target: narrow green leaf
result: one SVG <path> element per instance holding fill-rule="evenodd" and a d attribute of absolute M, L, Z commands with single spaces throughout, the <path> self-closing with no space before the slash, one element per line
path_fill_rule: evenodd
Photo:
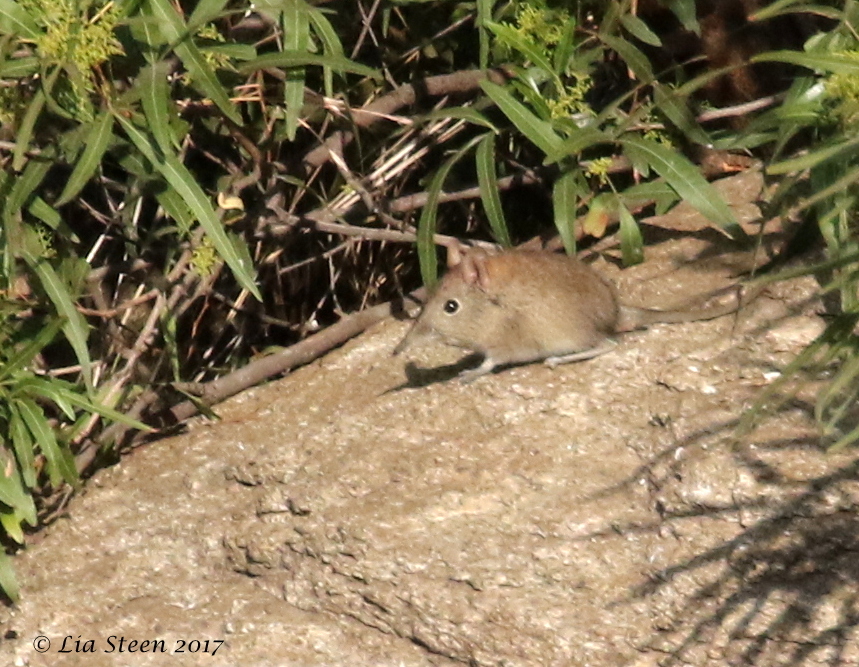
<path fill-rule="evenodd" d="M 843 436 L 829 447 L 827 451 L 833 452 L 837 452 L 858 441 L 859 441 L 859 425 L 857 427 Z"/>
<path fill-rule="evenodd" d="M 790 6 L 800 3 L 806 3 L 808 0 L 775 0 L 764 7 L 755 10 L 754 14 L 748 18 L 756 22 L 772 18 L 788 11 Z"/>
<path fill-rule="evenodd" d="M 73 420 L 75 416 L 72 405 L 88 413 L 97 414 L 107 419 L 124 424 L 143 431 L 152 431 L 151 427 L 95 400 L 90 399 L 79 392 L 73 384 L 54 378 L 48 379 L 35 376 L 21 381 L 18 386 L 19 393 L 25 392 L 32 397 L 36 396 L 46 398 L 61 406 L 66 414 Z"/>
<path fill-rule="evenodd" d="M 301 0 L 283 0 L 282 23 L 283 28 L 284 50 L 292 52 L 309 52 L 310 43 L 309 24 L 305 3 Z M 290 141 L 294 141 L 297 131 L 304 102 L 305 69 L 301 67 L 288 69 L 284 86 L 285 128 L 286 137 Z"/>
<path fill-rule="evenodd" d="M 195 32 L 201 27 L 222 15 L 223 9 L 228 0 L 199 0 L 196 4 L 191 15 L 188 20 L 188 28 L 190 32 Z"/>
<path fill-rule="evenodd" d="M 47 97 L 43 89 L 39 88 L 35 93 L 29 103 L 22 119 L 16 135 L 15 146 L 13 150 L 13 161 L 12 166 L 15 171 L 22 170 L 27 159 L 26 153 L 29 149 L 33 134 L 35 125 L 45 105 Z"/>
<path fill-rule="evenodd" d="M 623 262 L 625 266 L 631 266 L 643 262 L 643 240 L 640 228 L 631 213 L 619 198 L 617 201 L 620 225 L 620 236 Z"/>
<path fill-rule="evenodd" d="M 438 201 L 444 182 L 454 163 L 452 160 L 448 160 L 438 170 L 433 177 L 427 190 L 427 198 L 418 223 L 417 244 L 422 280 L 427 289 L 432 289 L 438 280 L 438 265 L 434 239 L 437 227 L 437 217 Z"/>
<path fill-rule="evenodd" d="M 13 566 L 11 558 L 2 550 L 0 550 L 0 587 L 12 602 L 17 602 L 20 596 L 20 592 Z"/>
<path fill-rule="evenodd" d="M 63 332 L 71 345 L 81 366 L 82 374 L 88 388 L 92 388 L 92 365 L 87 343 L 89 326 L 84 318 L 76 308 L 75 302 L 66 285 L 60 278 L 51 265 L 43 258 L 37 258 L 28 254 L 25 258 L 38 277 L 43 288 L 51 300 L 63 320 Z"/>
<path fill-rule="evenodd" d="M 486 25 L 491 18 L 494 4 L 494 0 L 477 0 L 476 7 L 477 12 L 475 24 L 478 30 L 479 44 L 479 69 L 485 69 L 489 66 L 490 40 Z"/>
<path fill-rule="evenodd" d="M 315 8 L 307 5 L 307 16 L 315 34 L 321 43 L 325 54 L 337 58 L 341 58 L 345 57 L 342 45 L 336 32 L 331 24 L 321 10 Z M 326 96 L 330 97 L 334 97 L 333 78 L 333 70 L 328 67 L 324 67 L 323 76 L 324 87 Z"/>
<path fill-rule="evenodd" d="M 710 183 L 704 178 L 696 167 L 683 156 L 655 142 L 637 137 L 630 136 L 619 139 L 619 143 L 626 148 L 631 148 L 668 182 L 678 195 L 711 221 L 717 224 L 735 240 L 745 240 L 747 236 L 738 223 L 729 206 Z"/>
<path fill-rule="evenodd" d="M 859 58 L 854 52 L 829 54 L 817 53 L 806 53 L 798 51 L 785 50 L 768 52 L 753 56 L 749 61 L 753 63 L 764 62 L 780 62 L 798 65 L 813 70 L 843 74 L 854 76 L 859 76 Z"/>
<path fill-rule="evenodd" d="M 703 146 L 709 146 L 711 142 L 710 138 L 697 121 L 693 115 L 686 99 L 682 98 L 666 87 L 655 82 L 653 86 L 656 108 L 672 123 L 692 141 Z"/>
<path fill-rule="evenodd" d="M 452 167 L 478 143 L 483 138 L 479 136 L 467 142 L 438 169 L 433 177 L 427 190 L 427 200 L 418 223 L 417 246 L 422 277 L 424 284 L 428 289 L 432 289 L 438 279 L 437 259 L 434 239 L 436 231 L 438 200 L 445 181 Z"/>
<path fill-rule="evenodd" d="M 495 136 L 489 132 L 479 142 L 476 153 L 476 167 L 482 202 L 496 242 L 505 247 L 509 247 L 511 242 L 499 194 L 495 158 Z"/>
<path fill-rule="evenodd" d="M 194 224 L 197 220 L 190 208 L 179 193 L 174 189 L 169 187 L 156 193 L 156 198 L 158 202 L 164 209 L 168 216 L 173 219 L 182 234 L 188 234 L 193 229 Z"/>
<path fill-rule="evenodd" d="M 168 111 L 171 106 L 168 79 L 169 66 L 167 62 L 162 61 L 145 67 L 140 73 L 137 79 L 144 115 L 147 121 L 147 125 L 162 153 L 167 154 L 172 153 L 178 147 L 178 143 L 172 133 Z"/>
<path fill-rule="evenodd" d="M 620 19 L 621 24 L 625 27 L 628 32 L 641 41 L 650 45 L 658 47 L 663 45 L 660 38 L 650 29 L 648 25 L 637 16 L 630 14 L 624 14 Z"/>
<path fill-rule="evenodd" d="M 557 144 L 554 150 L 547 153 L 544 164 L 551 164 L 559 161 L 569 156 L 577 155 L 583 151 L 593 146 L 611 141 L 611 138 L 601 131 L 590 127 L 573 129 L 571 137 Z"/>
<path fill-rule="evenodd" d="M 820 422 L 824 421 L 824 412 L 843 400 L 847 399 L 845 407 L 853 404 L 853 394 L 858 386 L 857 379 L 859 375 L 859 355 L 852 358 L 845 358 L 837 372 L 827 385 L 819 392 L 815 409 L 815 417 Z"/>
<path fill-rule="evenodd" d="M 235 122 L 241 124 L 242 118 L 218 79 L 214 71 L 195 44 L 191 41 L 187 26 L 183 22 L 180 16 L 168 0 L 147 0 L 148 5 L 154 16 L 158 19 L 161 33 L 173 46 L 175 52 L 188 70 L 193 85 L 210 98 L 226 116 Z"/>
<path fill-rule="evenodd" d="M 670 8 L 686 30 L 694 33 L 700 35 L 700 27 L 697 18 L 696 0 L 668 0 L 665 4 Z"/>
<path fill-rule="evenodd" d="M 171 188 L 158 188 L 155 193 L 156 200 L 164 209 L 169 217 L 173 219 L 182 234 L 187 235 L 191 230 L 196 220 L 189 208 L 176 191 Z M 139 178 L 144 182 L 157 178 L 154 165 L 150 162 L 144 160 L 138 151 L 128 151 L 125 155 L 121 155 L 119 159 L 120 164 L 125 170 Z"/>
<path fill-rule="evenodd" d="M 24 488 L 17 470 L 17 465 L 11 465 L 12 461 L 5 458 L 9 455 L 4 448 L 0 462 L 3 466 L 0 470 L 0 501 L 12 509 L 21 510 L 28 518 L 32 517 L 33 521 L 27 521 L 33 525 L 36 519 L 36 513 L 31 494 Z"/>
<path fill-rule="evenodd" d="M 9 436 L 12 442 L 17 462 L 25 483 L 31 490 L 36 487 L 37 480 L 35 466 L 34 442 L 15 404 L 11 402 L 8 406 L 9 412 Z"/>
<path fill-rule="evenodd" d="M 568 68 L 576 52 L 578 38 L 577 27 L 577 20 L 573 17 L 569 17 L 565 24 L 560 38 L 554 51 L 553 63 L 555 71 L 559 76 L 563 76 L 567 74 Z"/>
<path fill-rule="evenodd" d="M 654 76 L 650 63 L 646 56 L 635 46 L 627 40 L 611 35 L 600 33 L 599 36 L 600 40 L 619 55 L 632 71 L 640 82 L 647 84 L 653 80 Z"/>
<path fill-rule="evenodd" d="M 136 16 L 128 19 L 128 25 L 131 36 L 136 42 L 147 47 L 142 49 L 145 61 L 151 65 L 162 59 L 162 51 L 167 45 L 168 39 L 162 34 L 159 21 L 144 4 Z"/>
<path fill-rule="evenodd" d="M 0 64 L 0 78 L 18 79 L 34 75 L 39 71 L 40 65 L 39 59 L 35 57 L 14 57 L 1 63 Z"/>
<path fill-rule="evenodd" d="M 301 67 L 313 65 L 327 67 L 339 72 L 350 72 L 370 77 L 379 80 L 383 79 L 382 74 L 377 70 L 365 66 L 343 57 L 339 57 L 299 52 L 291 52 L 284 51 L 277 53 L 267 54 L 237 66 L 240 72 L 245 73 L 270 68 L 288 68 Z"/>
<path fill-rule="evenodd" d="M 840 155 L 853 152 L 859 143 L 859 136 L 855 136 L 844 141 L 842 140 L 832 145 L 827 145 L 800 156 L 792 158 L 767 166 L 766 173 L 773 175 L 779 175 L 809 169 Z"/>
<path fill-rule="evenodd" d="M 247 61 L 257 57 L 257 50 L 253 45 L 247 44 L 239 44 L 215 42 L 208 42 L 204 44 L 198 44 L 198 47 L 203 54 L 211 53 L 228 57 L 236 60 Z"/>
<path fill-rule="evenodd" d="M 59 212 L 38 196 L 34 196 L 32 200 L 27 208 L 28 212 L 43 222 L 52 229 L 56 230 L 64 226 L 63 233 L 67 235 L 66 238 L 75 242 L 79 241 L 79 238 L 71 232 L 64 224 Z"/>
<path fill-rule="evenodd" d="M 510 26 L 489 21 L 486 21 L 485 26 L 494 33 L 497 39 L 522 55 L 535 66 L 543 70 L 555 80 L 560 88 L 560 80 L 551 63 L 535 44 L 523 36 L 521 33 Z"/>
<path fill-rule="evenodd" d="M 677 202 L 678 196 L 675 190 L 668 185 L 665 181 L 660 179 L 655 181 L 646 181 L 631 186 L 619 194 L 620 201 L 628 208 L 635 208 L 651 202 L 655 203 L 657 215 L 664 213 Z"/>
<path fill-rule="evenodd" d="M 549 123 L 536 117 L 530 110 L 517 100 L 503 87 L 489 81 L 482 81 L 480 85 L 484 91 L 507 117 L 526 137 L 546 154 L 557 152 L 562 140 Z"/>
<path fill-rule="evenodd" d="M 202 188 L 197 184 L 192 175 L 174 154 L 159 156 L 149 138 L 129 120 L 118 114 L 117 118 L 136 147 L 159 171 L 170 188 L 174 189 L 185 203 L 211 239 L 217 251 L 230 267 L 239 283 L 260 301 L 262 296 L 254 282 L 253 267 L 246 264 L 244 258 L 237 253 Z"/>
<path fill-rule="evenodd" d="M 41 158 L 29 161 L 21 175 L 14 181 L 14 185 L 3 203 L 3 219 L 8 225 L 12 218 L 25 206 L 35 190 L 41 185 L 52 165 L 50 161 Z"/>
<path fill-rule="evenodd" d="M 472 107 L 464 107 L 455 107 L 438 109 L 416 117 L 416 121 L 421 122 L 425 122 L 442 119 L 451 118 L 465 120 L 475 125 L 485 127 L 491 130 L 495 133 L 499 133 L 499 129 L 481 113 Z"/>
<path fill-rule="evenodd" d="M 0 513 L 0 525 L 7 536 L 19 544 L 22 544 L 24 539 L 23 530 L 20 523 L 20 519 L 15 515 L 17 514 L 14 510 L 8 513 L 4 512 Z M 0 486 L 2 486 L 2 482 L 0 482 Z"/>
<path fill-rule="evenodd" d="M 570 257 L 575 257 L 577 251 L 576 246 L 575 225 L 578 199 L 580 195 L 578 180 L 574 171 L 566 171 L 559 176 L 554 183 L 552 195 L 555 225 L 562 240 L 566 252 Z"/>
<path fill-rule="evenodd" d="M 41 329 L 24 347 L 9 358 L 5 364 L 0 367 L 0 384 L 11 377 L 18 371 L 28 366 L 40 351 L 53 340 L 62 327 L 63 323 L 62 319 L 54 319 Z"/>
<path fill-rule="evenodd" d="M 88 134 L 85 146 L 60 196 L 55 205 L 60 206 L 72 200 L 83 188 L 98 168 L 112 136 L 113 116 L 109 111 L 103 111 L 91 124 L 91 129 Z"/>
<path fill-rule="evenodd" d="M 55 437 L 54 433 L 42 409 L 34 401 L 24 398 L 16 398 L 14 401 L 17 406 L 23 420 L 47 460 L 49 477 L 53 486 L 57 487 L 63 480 L 72 485 L 78 484 L 78 476 L 72 454 L 65 448 L 61 448 Z"/>
<path fill-rule="evenodd" d="M 37 23 L 29 13 L 22 7 L 21 3 L 10 0 L 0 0 L 0 32 L 5 35 L 19 36 L 28 40 L 36 40 L 42 33 Z"/>

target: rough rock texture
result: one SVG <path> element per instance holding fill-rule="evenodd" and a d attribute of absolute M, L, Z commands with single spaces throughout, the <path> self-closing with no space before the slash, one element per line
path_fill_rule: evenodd
<path fill-rule="evenodd" d="M 738 318 L 652 328 L 624 336 L 613 353 L 553 370 L 539 365 L 508 369 L 466 385 L 451 380 L 459 352 L 429 347 L 404 362 L 389 355 L 408 325 L 389 321 L 319 361 L 279 381 L 245 393 L 219 408 L 220 422 L 195 421 L 186 434 L 147 446 L 97 476 L 58 522 L 16 560 L 24 596 L 19 606 L 1 612 L 0 663 L 23 665 L 555 665 L 859 665 L 859 515 L 859 463 L 855 452 L 826 454 L 811 418 L 811 393 L 802 394 L 749 434 L 737 435 L 739 417 L 780 368 L 822 329 L 811 279 L 776 285 Z M 597 264 L 635 305 L 667 306 L 730 283 L 747 256 L 714 251 L 715 232 L 679 236 L 648 225 L 648 262 L 620 272 L 608 247 Z M 164 639 L 165 654 L 127 652 L 129 641 Z M 68 648 L 91 640 L 95 653 L 58 653 L 66 635 Z M 52 641 L 43 655 L 32 647 L 38 634 Z M 110 651 L 109 637 L 124 637 L 126 652 Z"/>

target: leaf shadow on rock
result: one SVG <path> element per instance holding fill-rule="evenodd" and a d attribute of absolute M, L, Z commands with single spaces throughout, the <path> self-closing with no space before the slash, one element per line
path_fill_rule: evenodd
<path fill-rule="evenodd" d="M 612 526 L 621 532 L 670 531 L 693 517 L 734 520 L 742 526 L 735 536 L 647 574 L 647 578 L 626 600 L 653 600 L 671 589 L 675 603 L 671 610 L 655 618 L 651 638 L 637 648 L 666 655 L 659 665 L 710 664 L 714 659 L 725 664 L 791 666 L 857 664 L 859 639 L 859 456 L 846 456 L 836 464 L 804 477 L 788 465 L 781 469 L 764 455 L 790 452 L 821 457 L 819 437 L 756 440 L 753 445 L 736 444 L 730 452 L 738 470 L 777 492 L 747 496 L 725 506 L 690 503 L 667 508 L 658 498 L 663 489 L 650 486 L 662 519 L 647 525 Z M 648 478 L 650 468 L 671 459 L 680 448 L 693 446 L 713 432 L 712 427 L 690 435 L 642 466 L 629 478 L 629 483 Z M 718 425 L 719 432 L 727 433 L 738 425 L 734 420 Z"/>

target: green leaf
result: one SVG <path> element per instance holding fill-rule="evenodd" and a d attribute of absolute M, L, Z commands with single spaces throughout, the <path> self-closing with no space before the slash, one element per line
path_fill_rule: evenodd
<path fill-rule="evenodd" d="M 14 510 L 10 513 L 4 512 L 0 513 L 0 524 L 7 536 L 19 544 L 23 543 L 24 539 L 23 530 Z"/>
<path fill-rule="evenodd" d="M 786 50 L 768 52 L 753 56 L 749 61 L 753 63 L 764 62 L 779 62 L 798 65 L 813 70 L 843 74 L 854 76 L 859 76 L 859 57 L 854 53 L 831 54 L 813 53 Z"/>
<path fill-rule="evenodd" d="M 307 16 L 313 28 L 314 32 L 322 44 L 324 53 L 335 58 L 344 58 L 344 53 L 343 48 L 338 36 L 332 25 L 320 10 L 307 5 Z M 334 97 L 333 80 L 333 72 L 331 68 L 325 66 L 323 74 L 324 87 L 326 96 L 330 97 Z"/>
<path fill-rule="evenodd" d="M 427 190 L 427 198 L 418 223 L 417 244 L 422 280 L 427 289 L 432 289 L 438 280 L 438 266 L 434 239 L 437 227 L 437 217 L 438 201 L 444 182 L 454 163 L 452 160 L 448 160 L 438 170 L 433 177 Z"/>
<path fill-rule="evenodd" d="M 195 44 L 191 41 L 187 26 L 183 22 L 180 16 L 168 0 L 147 0 L 148 7 L 158 20 L 161 33 L 173 46 L 175 52 L 188 70 L 193 85 L 210 98 L 227 117 L 239 124 L 243 122 L 240 114 L 221 84 L 213 70 Z"/>
<path fill-rule="evenodd" d="M 14 404 L 9 404 L 9 436 L 12 442 L 17 462 L 25 483 L 29 489 L 35 488 L 37 482 L 35 464 L 34 442 L 30 433 L 27 429 L 17 408 Z"/>
<path fill-rule="evenodd" d="M 379 80 L 383 79 L 382 74 L 376 70 L 354 62 L 344 57 L 340 57 L 299 52 L 291 52 L 283 51 L 278 53 L 266 54 L 255 59 L 242 64 L 238 68 L 240 72 L 246 73 L 269 68 L 287 68 L 302 67 L 312 65 L 327 67 L 340 72 L 350 72 L 370 77 Z"/>
<path fill-rule="evenodd" d="M 656 108 L 688 138 L 699 145 L 708 146 L 712 143 L 710 138 L 697 121 L 691 111 L 686 99 L 679 96 L 659 83 L 654 83 L 653 88 Z"/>
<path fill-rule="evenodd" d="M 858 441 L 859 441 L 859 425 L 857 427 L 843 436 L 829 447 L 827 451 L 833 452 L 837 452 Z"/>
<path fill-rule="evenodd" d="M 136 81 L 140 91 L 143 110 L 149 128 L 158 146 L 163 154 L 170 154 L 178 147 L 178 143 L 172 133 L 168 111 L 171 107 L 168 79 L 169 65 L 163 61 L 143 68 Z"/>
<path fill-rule="evenodd" d="M 634 208 L 647 204 L 651 201 L 655 202 L 657 215 L 662 214 L 678 201 L 678 196 L 675 190 L 662 180 L 642 182 L 631 186 L 619 194 L 619 199 L 627 208 Z"/>
<path fill-rule="evenodd" d="M 575 225 L 578 199 L 581 195 L 578 180 L 574 171 L 568 171 L 561 174 L 554 183 L 552 195 L 555 225 L 561 237 L 566 253 L 572 257 L 576 256 L 576 246 Z"/>
<path fill-rule="evenodd" d="M 78 392 L 73 384 L 54 378 L 49 379 L 33 376 L 21 381 L 17 388 L 17 393 L 25 393 L 32 397 L 36 396 L 49 399 L 59 405 L 70 418 L 74 418 L 73 406 L 92 414 L 97 414 L 107 419 L 127 425 L 139 430 L 148 432 L 153 430 L 151 427 L 120 412 L 106 405 L 96 402 Z"/>
<path fill-rule="evenodd" d="M 681 23 L 685 29 L 696 34 L 700 35 L 700 27 L 697 19 L 696 0 L 668 0 L 665 4 L 669 7 Z"/>
<path fill-rule="evenodd" d="M 748 18 L 756 22 L 769 19 L 784 13 L 792 5 L 800 3 L 806 3 L 808 0 L 776 0 L 768 3 L 768 6 L 757 9 L 753 12 L 755 13 Z"/>
<path fill-rule="evenodd" d="M 74 299 L 68 290 L 68 286 L 63 282 L 48 261 L 43 258 L 38 258 L 28 253 L 24 257 L 38 277 L 43 288 L 51 300 L 63 320 L 63 331 L 74 351 L 79 362 L 84 380 L 88 388 L 92 388 L 92 365 L 87 343 L 89 332 L 89 328 L 85 319 L 76 308 Z"/>
<path fill-rule="evenodd" d="M 479 43 L 479 69 L 486 69 L 489 64 L 490 42 L 489 35 L 486 29 L 486 23 L 491 19 L 494 0 L 477 0 L 476 5 L 476 16 L 475 25 L 478 29 Z"/>
<path fill-rule="evenodd" d="M 38 58 L 34 57 L 14 57 L 1 63 L 0 64 L 0 78 L 18 79 L 34 75 L 40 70 L 40 62 Z"/>
<path fill-rule="evenodd" d="M 563 76 L 567 74 L 568 67 L 576 52 L 577 44 L 577 20 L 573 17 L 569 17 L 565 23 L 561 36 L 554 50 L 553 62 L 555 71 L 559 76 Z"/>
<path fill-rule="evenodd" d="M 12 560 L 3 550 L 0 550 L 0 587 L 12 602 L 18 602 L 20 595 L 20 590 L 15 575 Z"/>
<path fill-rule="evenodd" d="M 572 155 L 577 155 L 583 151 L 593 146 L 611 141 L 611 138 L 601 131 L 590 127 L 585 127 L 572 130 L 572 135 L 567 139 L 557 144 L 554 150 L 547 153 L 544 164 L 551 164 Z"/>
<path fill-rule="evenodd" d="M 62 192 L 55 205 L 60 206 L 72 200 L 83 188 L 96 171 L 100 164 L 112 136 L 113 116 L 109 111 L 103 111 L 91 124 L 91 129 L 88 134 L 84 149 Z"/>
<path fill-rule="evenodd" d="M 36 509 L 31 494 L 24 488 L 15 463 L 9 457 L 8 450 L 2 449 L 3 455 L 0 459 L 4 467 L 0 468 L 0 501 L 14 510 L 20 517 L 16 524 L 20 531 L 20 519 L 25 519 L 31 525 L 35 525 L 37 521 Z M 15 539 L 20 543 L 22 540 Z"/>
<path fill-rule="evenodd" d="M 31 41 L 39 38 L 43 34 L 37 23 L 29 13 L 22 7 L 21 3 L 10 0 L 0 0 L 0 34 L 17 36 Z"/>
<path fill-rule="evenodd" d="M 199 0 L 196 4 L 192 13 L 188 20 L 188 30 L 195 33 L 199 28 L 208 23 L 221 16 L 227 0 Z"/>
<path fill-rule="evenodd" d="M 432 289 L 438 279 L 437 257 L 435 247 L 435 241 L 438 201 L 445 181 L 452 167 L 483 138 L 479 136 L 467 142 L 455 153 L 436 171 L 427 190 L 427 200 L 424 206 L 418 223 L 417 246 L 422 277 L 424 283 L 427 289 Z"/>
<path fill-rule="evenodd" d="M 427 122 L 435 120 L 451 118 L 464 120 L 475 125 L 486 127 L 497 134 L 500 130 L 481 113 L 472 107 L 452 107 L 439 109 L 430 112 L 419 116 L 415 118 L 416 122 Z"/>
<path fill-rule="evenodd" d="M 202 44 L 198 44 L 198 48 L 205 54 L 208 53 L 220 55 L 237 60 L 247 61 L 257 57 L 257 50 L 253 45 L 247 44 L 238 44 L 215 42 Z"/>
<path fill-rule="evenodd" d="M 503 24 L 486 21 L 485 26 L 496 35 L 497 39 L 522 55 L 535 66 L 543 70 L 556 81 L 557 87 L 561 88 L 560 80 L 548 58 L 542 53 L 536 45 L 510 26 Z"/>
<path fill-rule="evenodd" d="M 859 135 L 845 141 L 841 140 L 837 143 L 832 145 L 825 145 L 809 153 L 770 165 L 766 169 L 767 174 L 778 175 L 809 169 L 844 153 L 851 153 L 859 143 Z"/>
<path fill-rule="evenodd" d="M 209 200 L 190 172 L 178 159 L 175 155 L 158 155 L 150 139 L 129 120 L 120 115 L 115 116 L 140 152 L 155 166 L 171 189 L 175 190 L 210 237 L 219 254 L 231 268 L 240 284 L 258 299 L 262 300 L 258 287 L 254 283 L 253 266 L 246 264 L 246 258 L 236 252 L 234 244 L 227 235 Z"/>
<path fill-rule="evenodd" d="M 127 23 L 131 37 L 140 44 L 149 47 L 142 50 L 146 62 L 150 64 L 158 62 L 162 56 L 161 51 L 167 46 L 167 40 L 159 28 L 159 22 L 143 4 L 139 13 L 134 17 L 128 19 Z"/>
<path fill-rule="evenodd" d="M 54 319 L 45 326 L 19 351 L 12 355 L 0 369 L 0 383 L 4 382 L 18 371 L 29 365 L 42 349 L 52 341 L 63 326 L 63 321 L 60 319 Z"/>
<path fill-rule="evenodd" d="M 643 238 L 639 227 L 631 213 L 623 203 L 619 199 L 617 200 L 620 225 L 620 236 L 623 262 L 625 266 L 631 266 L 643 262 Z"/>
<path fill-rule="evenodd" d="M 481 139 L 476 152 L 476 166 L 482 202 L 496 241 L 504 247 L 509 247 L 511 242 L 499 194 L 496 168 L 495 163 L 495 139 L 493 134 L 489 133 Z"/>
<path fill-rule="evenodd" d="M 59 212 L 53 207 L 48 204 L 40 196 L 35 196 L 27 208 L 28 212 L 39 219 L 51 228 L 56 230 L 63 226 L 63 232 L 69 240 L 77 243 L 80 239 L 65 226 Z"/>
<path fill-rule="evenodd" d="M 707 218 L 718 225 L 735 240 L 744 240 L 748 237 L 737 222 L 730 208 L 711 184 L 704 178 L 696 167 L 683 156 L 655 142 L 637 137 L 626 137 L 618 140 L 622 146 L 637 153 L 637 157 L 645 160 L 656 172 L 660 174 L 677 193 L 681 197 Z"/>
<path fill-rule="evenodd" d="M 14 403 L 18 409 L 24 422 L 47 460 L 49 477 L 52 485 L 56 488 L 63 480 L 72 485 L 76 485 L 78 481 L 78 476 L 72 454 L 65 448 L 61 448 L 56 439 L 53 431 L 42 409 L 32 400 L 25 398 L 15 398 Z"/>
<path fill-rule="evenodd" d="M 654 78 L 653 72 L 649 61 L 645 55 L 635 46 L 627 40 L 611 35 L 600 33 L 599 36 L 600 40 L 619 55 L 633 72 L 639 81 L 645 84 L 650 83 Z"/>
<path fill-rule="evenodd" d="M 3 203 L 3 219 L 7 226 L 29 200 L 35 190 L 41 185 L 52 165 L 50 161 L 43 159 L 35 159 L 28 162 L 22 174 L 14 181 L 14 185 Z"/>
<path fill-rule="evenodd" d="M 636 16 L 631 14 L 624 14 L 620 19 L 621 24 L 625 27 L 627 31 L 641 41 L 650 45 L 658 47 L 663 46 L 660 38 L 650 29 L 646 23 Z"/>
<path fill-rule="evenodd" d="M 556 152 L 562 140 L 549 123 L 535 116 L 530 110 L 517 100 L 504 87 L 485 80 L 479 84 L 484 91 L 515 126 L 533 143 L 546 154 Z"/>
<path fill-rule="evenodd" d="M 282 20 L 284 47 L 284 51 L 299 52 L 309 52 L 310 43 L 309 24 L 305 3 L 301 0 L 283 0 Z M 297 131 L 304 101 L 305 69 L 301 67 L 288 69 L 284 86 L 285 128 L 286 137 L 290 141 L 294 141 Z"/>
<path fill-rule="evenodd" d="M 13 150 L 13 157 L 12 168 L 16 171 L 20 171 L 28 159 L 26 153 L 29 149 L 33 134 L 35 125 L 45 105 L 47 97 L 43 89 L 39 88 L 35 93 L 29 103 L 16 133 L 15 146 Z"/>

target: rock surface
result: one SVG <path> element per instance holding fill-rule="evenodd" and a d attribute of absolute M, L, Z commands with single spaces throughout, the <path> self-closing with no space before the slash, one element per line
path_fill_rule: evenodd
<path fill-rule="evenodd" d="M 554 369 L 538 365 L 511 368 L 466 385 L 449 380 L 458 351 L 430 347 L 405 363 L 389 355 L 408 325 L 388 321 L 310 366 L 218 406 L 221 422 L 194 421 L 185 434 L 148 445 L 95 477 L 59 520 L 15 560 L 23 594 L 19 606 L 1 611 L 0 663 L 14 665 L 222 665 L 575 666 L 859 665 L 857 586 L 859 582 L 859 465 L 855 452 L 827 454 L 810 418 L 813 404 L 796 398 L 748 434 L 737 436 L 738 419 L 787 362 L 822 330 L 810 278 L 773 286 L 738 318 L 656 327 L 624 336 L 613 353 Z M 665 306 L 731 283 L 744 257 L 713 251 L 716 233 L 680 237 L 650 226 L 647 263 L 621 272 L 611 261 L 617 250 L 604 248 L 596 267 L 610 276 L 634 305 Z M 33 648 L 40 635 L 51 641 L 44 654 Z"/>

